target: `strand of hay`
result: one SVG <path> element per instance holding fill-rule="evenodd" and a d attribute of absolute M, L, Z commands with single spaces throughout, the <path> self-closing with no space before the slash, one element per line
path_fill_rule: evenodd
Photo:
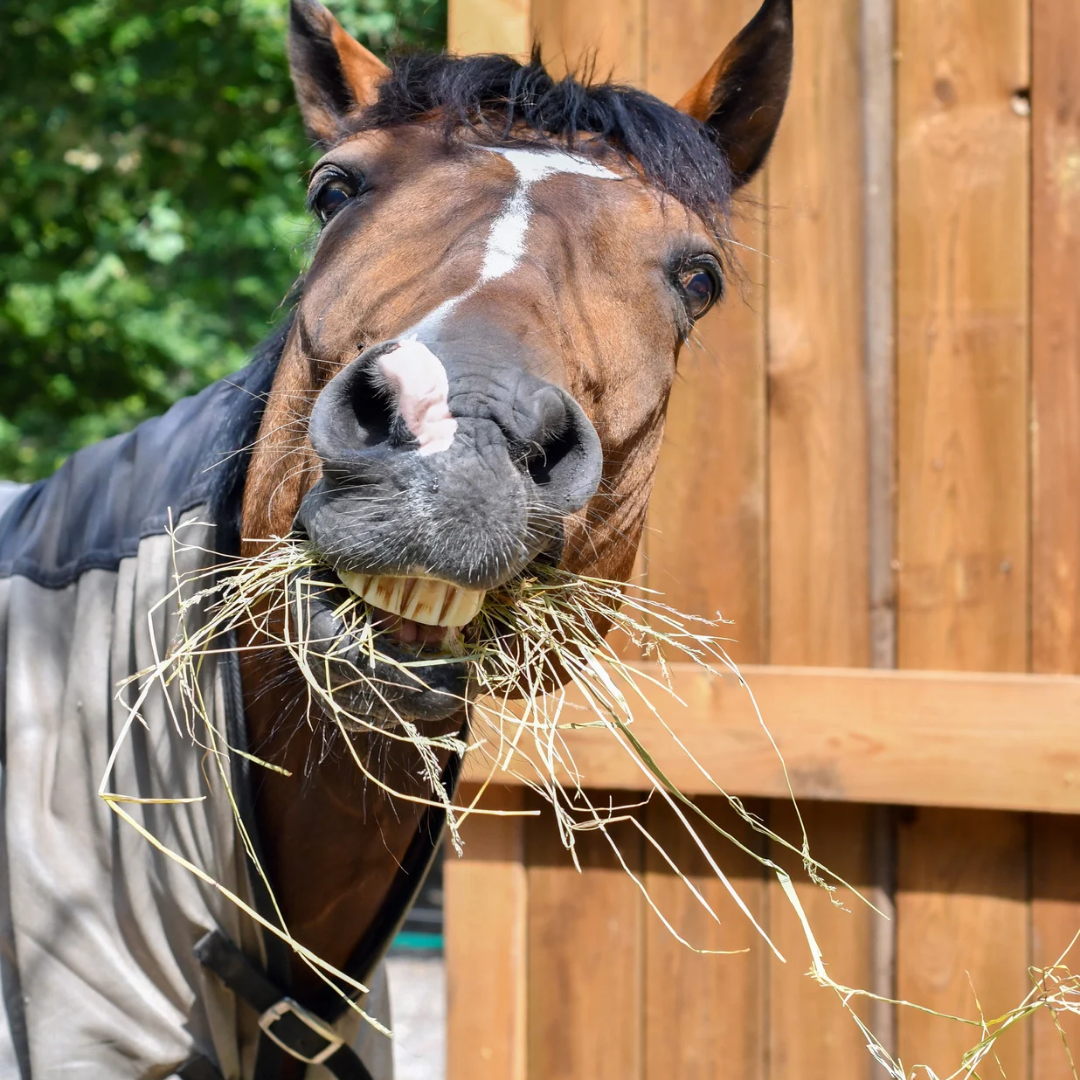
<path fill-rule="evenodd" d="M 261 651 L 271 647 L 287 653 L 304 677 L 310 723 L 333 723 L 360 773 L 395 797 L 444 808 L 451 844 L 461 853 L 460 824 L 472 813 L 507 814 L 476 805 L 456 806 L 442 787 L 439 754 L 469 755 L 487 763 L 487 783 L 499 772 L 512 773 L 551 805 L 562 841 L 577 866 L 576 838 L 582 832 L 599 832 L 669 932 L 689 948 L 703 952 L 680 936 L 621 854 L 610 827 L 625 822 L 637 829 L 711 918 L 720 921 L 705 896 L 630 808 L 592 804 L 564 734 L 585 725 L 603 730 L 638 766 L 648 798 L 659 798 L 669 807 L 718 880 L 776 957 L 784 959 L 712 855 L 703 837 L 715 831 L 774 875 L 798 919 L 810 954 L 810 977 L 833 991 L 861 1029 L 869 1050 L 893 1080 L 912 1080 L 920 1070 L 930 1080 L 943 1080 L 926 1065 L 907 1071 L 856 1014 L 852 1002 L 864 997 L 944 1016 L 910 1002 L 889 999 L 833 981 L 788 872 L 714 821 L 670 782 L 634 732 L 633 713 L 647 708 L 708 783 L 751 829 L 799 856 L 809 879 L 834 894 L 837 884 L 858 892 L 813 858 L 800 814 L 798 846 L 777 835 L 715 781 L 643 692 L 644 682 L 663 687 L 676 699 L 665 666 L 674 657 L 736 678 L 752 701 L 763 730 L 768 731 L 750 689 L 723 648 L 723 623 L 680 614 L 647 590 L 626 595 L 621 584 L 550 569 L 537 570 L 489 593 L 479 616 L 443 654 L 401 661 L 384 654 L 366 602 L 348 592 L 335 610 L 349 631 L 341 641 L 314 641 L 303 618 L 305 598 L 335 587 L 324 582 L 325 566 L 307 543 L 291 539 L 271 541 L 259 555 L 187 575 L 176 572 L 176 587 L 161 603 L 177 606 L 180 632 L 165 652 L 152 640 L 154 666 L 132 679 L 139 691 L 114 747 L 100 789 L 101 798 L 158 849 L 228 897 L 269 932 L 284 940 L 309 966 L 370 1022 L 383 1029 L 343 993 L 335 979 L 361 993 L 367 990 L 297 943 L 274 899 L 276 923 L 264 918 L 207 874 L 158 842 L 122 805 L 141 800 L 110 791 L 109 780 L 118 753 L 150 692 L 164 692 L 174 724 L 210 756 L 229 799 L 243 844 L 271 898 L 274 892 L 242 823 L 230 784 L 229 757 L 240 751 L 210 722 L 199 679 L 205 662 L 222 651 L 231 635 L 255 630 Z M 394 711 L 372 665 L 390 664 L 402 681 L 420 680 L 421 670 L 432 665 L 467 662 L 471 686 L 460 704 L 471 708 L 470 739 L 425 736 L 415 723 L 394 713 L 395 721 L 374 723 L 341 694 L 340 671 L 347 667 L 349 684 Z M 1080 980 L 1064 964 L 1068 949 L 1049 969 L 1032 971 L 1033 990 L 1017 1008 L 994 1019 L 947 1018 L 979 1028 L 981 1036 L 948 1079 L 972 1077 L 1006 1030 L 1043 1008 L 1057 1019 L 1065 1011 L 1080 1015 Z M 360 732 L 411 745 L 419 756 L 431 795 L 425 797 L 395 790 L 368 768 L 353 739 Z M 659 666 L 661 681 L 622 658 L 601 631 L 610 625 Z M 550 691 L 565 680 L 587 704 L 588 717 L 570 719 L 564 690 Z M 355 662 L 343 657 L 344 640 L 359 650 Z M 245 753 L 257 766 L 281 769 Z M 338 690 L 331 676 L 332 665 L 339 671 Z"/>

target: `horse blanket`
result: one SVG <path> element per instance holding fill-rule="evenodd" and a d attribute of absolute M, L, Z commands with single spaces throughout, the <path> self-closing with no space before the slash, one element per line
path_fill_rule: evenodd
<path fill-rule="evenodd" d="M 167 414 L 76 454 L 51 478 L 31 486 L 0 488 L 0 1080 L 137 1080 L 169 1077 L 275 1080 L 285 1053 L 259 1029 L 259 1015 L 192 951 L 213 930 L 287 995 L 288 948 L 222 895 L 154 847 L 101 800 L 97 791 L 129 708 L 117 696 L 118 685 L 153 662 L 153 637 L 163 650 L 176 630 L 176 605 L 158 605 L 174 588 L 175 572 L 238 550 L 240 505 L 246 461 L 284 338 L 279 333 L 244 371 L 176 404 Z M 155 691 L 122 741 L 109 782 L 113 791 L 140 799 L 206 799 L 177 805 L 128 802 L 123 808 L 165 845 L 266 915 L 270 909 L 238 834 L 222 781 L 183 726 L 174 722 L 164 692 Z M 433 856 L 442 822 L 431 819 L 419 831 L 376 927 L 348 967 L 348 974 L 373 987 L 363 1008 L 387 1021 L 385 982 L 374 973 Z M 302 1003 L 333 1026 L 379 1080 L 391 1077 L 389 1043 L 328 989 L 325 1000 Z M 233 748 L 244 746 L 244 719 L 235 658 L 227 655 L 207 666 L 203 676 L 211 719 Z M 242 818 L 257 846 L 246 763 L 234 753 L 229 767 Z M 336 1074 L 311 1064 L 306 1080 L 328 1080 Z M 169 534 L 170 523 L 185 523 L 181 551 Z"/>

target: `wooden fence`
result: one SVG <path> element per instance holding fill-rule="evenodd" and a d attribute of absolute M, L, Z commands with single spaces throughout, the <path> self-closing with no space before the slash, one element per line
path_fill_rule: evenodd
<path fill-rule="evenodd" d="M 683 359 L 645 545 L 644 578 L 680 608 L 733 618 L 734 650 L 787 757 L 815 854 L 894 916 L 888 923 L 853 903 L 845 913 L 814 887 L 799 888 L 835 979 L 965 1016 L 997 1015 L 1028 993 L 1030 965 L 1050 964 L 1080 925 L 1080 677 L 1080 557 L 1080 4 L 1075 0 L 796 0 L 796 64 L 789 108 L 767 169 L 740 215 L 746 285 L 701 326 L 701 345 Z M 884 1075 L 833 997 L 804 976 L 809 962 L 794 915 L 755 863 L 719 846 L 717 856 L 789 962 L 777 963 L 703 872 L 700 885 L 728 916 L 719 935 L 678 892 L 678 882 L 628 833 L 630 860 L 683 934 L 703 948 L 752 948 L 737 956 L 698 956 L 673 940 L 603 845 L 587 845 L 580 877 L 568 864 L 546 817 L 471 820 L 465 858 L 447 865 L 451 1080 L 843 1080 Z M 525 52 L 536 35 L 557 67 L 595 48 L 600 67 L 672 101 L 702 73 L 757 5 L 751 0 L 450 0 L 451 46 L 457 50 Z M 735 687 L 679 670 L 689 709 L 669 713 L 720 781 L 751 803 L 782 835 L 795 833 L 776 766 Z M 979 1031 L 908 1009 L 866 1004 L 862 1014 L 904 1061 L 950 1073 Z M 1003 1040 L 1000 1061 L 1009 1080 L 1062 1080 L 1073 1075 L 1058 1033 L 1044 1013 Z M 583 732 L 576 748 L 590 785 L 625 800 L 639 783 Z M 649 805 L 647 826 L 680 850 L 673 823 Z M 507 808 L 531 805 L 526 792 L 507 786 L 495 794 Z M 1080 1024 L 1066 1018 L 1079 1056 Z"/>

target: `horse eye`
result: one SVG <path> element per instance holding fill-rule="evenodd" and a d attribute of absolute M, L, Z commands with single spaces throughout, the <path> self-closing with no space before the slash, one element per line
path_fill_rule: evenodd
<path fill-rule="evenodd" d="M 311 202 L 313 209 L 324 224 L 343 206 L 358 193 L 356 186 L 351 180 L 344 177 L 338 177 L 325 183 L 314 192 Z"/>
<path fill-rule="evenodd" d="M 704 315 L 720 295 L 721 285 L 718 273 L 711 268 L 698 265 L 684 269 L 679 275 L 679 281 L 686 298 L 687 306 L 691 318 L 696 319 Z"/>

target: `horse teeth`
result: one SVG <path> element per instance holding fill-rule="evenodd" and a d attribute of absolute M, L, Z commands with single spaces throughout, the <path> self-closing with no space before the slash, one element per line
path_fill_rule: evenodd
<path fill-rule="evenodd" d="M 380 577 L 373 578 L 365 598 L 373 605 L 391 613 L 401 615 L 402 611 L 404 592 L 407 579 L 398 577 Z"/>
<path fill-rule="evenodd" d="M 456 591 L 453 585 L 438 581 L 422 579 L 413 579 L 414 585 L 408 593 L 401 613 L 403 617 L 428 625 L 446 625 L 440 621 L 440 615 L 446 602 L 448 591 Z"/>
<path fill-rule="evenodd" d="M 339 571 L 338 575 L 343 584 L 354 594 L 363 598 L 370 576 L 349 571 Z"/>
<path fill-rule="evenodd" d="M 438 625 L 453 627 L 463 626 L 472 621 L 480 611 L 485 595 L 484 590 L 472 590 L 452 587 L 447 601 L 438 618 Z"/>
<path fill-rule="evenodd" d="M 462 588 L 436 579 L 368 575 L 347 571 L 339 571 L 338 575 L 343 584 L 352 592 L 374 606 L 407 619 L 430 626 L 462 627 L 476 617 L 482 606 L 486 591 Z"/>

